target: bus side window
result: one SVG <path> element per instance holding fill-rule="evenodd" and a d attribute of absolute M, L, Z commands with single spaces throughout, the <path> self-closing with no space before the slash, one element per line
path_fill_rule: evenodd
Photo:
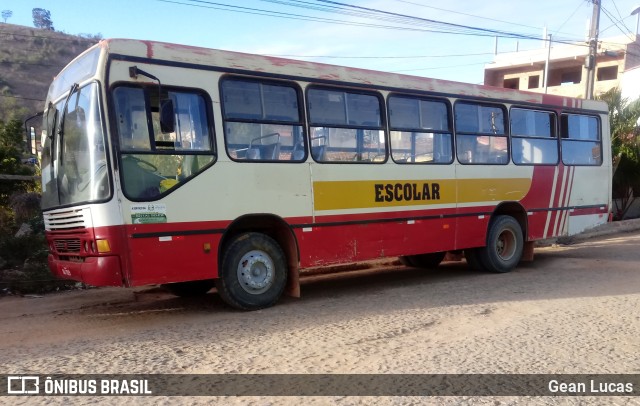
<path fill-rule="evenodd" d="M 382 107 L 381 97 L 374 93 L 357 92 L 334 88 L 324 88 L 313 86 L 307 92 L 310 127 L 310 145 L 313 159 L 318 162 L 338 162 L 383 163 L 387 160 L 386 139 L 381 115 Z"/>
<path fill-rule="evenodd" d="M 300 93 L 294 85 L 280 82 L 233 78 L 225 78 L 221 83 L 221 96 L 224 121 L 226 150 L 230 158 L 238 162 L 251 161 L 277 162 L 281 161 L 294 162 L 303 162 L 306 157 L 306 152 L 300 108 Z"/>
<path fill-rule="evenodd" d="M 555 165 L 558 161 L 558 144 L 556 126 L 556 118 L 555 113 L 551 112 L 520 108 L 512 108 L 510 116 L 511 124 L 511 141 L 512 159 L 515 164 L 520 165 Z"/>
<path fill-rule="evenodd" d="M 562 139 L 561 146 L 563 163 L 567 165 L 588 165 L 597 166 L 602 164 L 602 143 L 599 128 L 599 121 L 598 117 L 578 114 L 562 114 L 561 119 L 561 131 Z"/>
<path fill-rule="evenodd" d="M 508 137 L 506 131 L 506 111 L 504 106 L 484 104 L 462 101 L 457 101 L 454 107 L 456 128 L 456 146 L 459 162 L 466 164 L 482 164 L 503 165 L 509 163 L 508 148 Z"/>
<path fill-rule="evenodd" d="M 389 117 L 391 132 L 390 136 L 392 156 L 395 162 L 406 163 L 448 164 L 452 163 L 453 153 L 452 134 L 449 107 L 445 101 L 436 99 L 422 99 L 414 97 L 392 95 L 388 100 Z"/>

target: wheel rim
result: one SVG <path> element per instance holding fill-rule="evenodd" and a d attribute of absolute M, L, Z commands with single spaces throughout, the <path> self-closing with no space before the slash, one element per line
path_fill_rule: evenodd
<path fill-rule="evenodd" d="M 251 294 L 259 294 L 263 293 L 269 289 L 273 283 L 274 279 L 274 265 L 272 259 L 266 252 L 258 250 L 253 250 L 243 255 L 238 264 L 237 271 L 237 276 L 241 287 L 247 292 Z"/>
<path fill-rule="evenodd" d="M 508 261 L 515 255 L 517 243 L 517 239 L 515 233 L 509 229 L 504 229 L 499 235 L 496 241 L 495 247 L 496 253 L 503 261 Z"/>

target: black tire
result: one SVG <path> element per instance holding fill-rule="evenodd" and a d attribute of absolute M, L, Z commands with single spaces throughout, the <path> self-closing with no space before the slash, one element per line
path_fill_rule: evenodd
<path fill-rule="evenodd" d="M 219 276 L 216 280 L 216 287 L 222 299 L 232 307 L 243 310 L 255 310 L 271 306 L 277 302 L 284 290 L 287 280 L 287 262 L 284 254 L 278 243 L 269 236 L 259 233 L 244 233 L 235 238 L 227 245 L 223 254 L 222 265 L 219 270 Z"/>
<path fill-rule="evenodd" d="M 465 258 L 468 265 L 471 269 L 478 271 L 487 271 L 487 269 L 481 261 L 479 257 L 479 248 L 472 248 L 466 249 L 464 251 Z"/>
<path fill-rule="evenodd" d="M 437 267 L 441 263 L 445 256 L 447 252 L 435 252 L 437 253 L 420 254 L 408 256 L 404 256 L 400 257 L 400 261 L 405 265 L 420 268 L 429 269 L 433 269 Z"/>
<path fill-rule="evenodd" d="M 208 280 L 202 280 L 165 284 L 161 286 L 166 289 L 174 295 L 181 297 L 192 297 L 204 295 L 215 286 L 215 282 L 212 278 Z"/>
<path fill-rule="evenodd" d="M 524 247 L 522 230 L 519 223 L 512 216 L 503 215 L 494 217 L 490 225 L 487 237 L 487 246 L 478 249 L 478 257 L 483 266 L 489 271 L 499 273 L 505 273 L 510 271 L 516 267 L 521 259 Z"/>

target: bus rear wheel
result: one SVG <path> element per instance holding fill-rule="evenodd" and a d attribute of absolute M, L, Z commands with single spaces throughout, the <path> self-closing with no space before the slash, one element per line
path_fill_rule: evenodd
<path fill-rule="evenodd" d="M 491 223 L 487 237 L 487 246 L 478 249 L 478 259 L 486 270 L 499 273 L 505 273 L 510 271 L 517 266 L 521 259 L 523 251 L 523 234 L 519 223 L 513 217 L 505 215 L 498 215 Z"/>
<path fill-rule="evenodd" d="M 204 280 L 183 282 L 166 284 L 161 286 L 166 289 L 174 295 L 180 297 L 192 297 L 205 295 L 207 292 L 213 288 L 215 284 L 214 280 L 210 279 L 208 280 Z"/>
<path fill-rule="evenodd" d="M 222 299 L 232 307 L 243 310 L 255 310 L 271 306 L 277 302 L 284 290 L 287 279 L 287 269 L 285 255 L 277 242 L 267 235 L 259 233 L 245 233 L 234 238 L 226 248 L 216 284 L 217 289 Z"/>
<path fill-rule="evenodd" d="M 447 252 L 435 252 L 437 253 L 420 254 L 416 255 L 404 256 L 400 257 L 400 261 L 405 265 L 419 268 L 430 269 L 436 268 L 440 264 L 444 258 Z"/>

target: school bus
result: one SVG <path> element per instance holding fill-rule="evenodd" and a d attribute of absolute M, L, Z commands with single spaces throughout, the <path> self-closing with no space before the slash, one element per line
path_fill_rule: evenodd
<path fill-rule="evenodd" d="M 300 270 L 385 257 L 400 257 L 408 266 L 436 267 L 448 252 L 463 253 L 472 268 L 495 272 L 509 272 L 522 260 L 532 259 L 535 240 L 573 234 L 607 221 L 611 205 L 611 162 L 607 106 L 601 102 L 226 51 L 139 40 L 108 39 L 85 51 L 64 68 L 50 86 L 44 111 L 42 141 L 42 203 L 52 274 L 97 286 L 165 285 L 177 295 L 205 294 L 215 285 L 222 299 L 238 309 L 257 309 L 273 305 L 284 292 L 298 297 Z"/>

